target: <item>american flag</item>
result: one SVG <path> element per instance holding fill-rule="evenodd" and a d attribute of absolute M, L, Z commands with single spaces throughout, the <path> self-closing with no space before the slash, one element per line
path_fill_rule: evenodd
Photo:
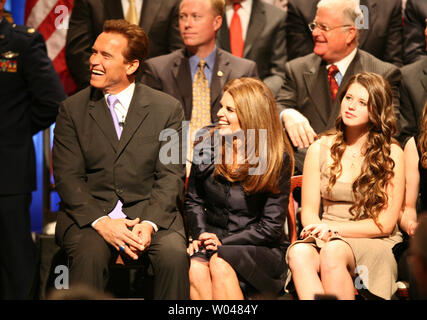
<path fill-rule="evenodd" d="M 73 7 L 74 0 L 27 0 L 25 10 L 25 24 L 38 30 L 45 38 L 48 54 L 52 61 L 55 68 L 59 75 L 68 96 L 76 90 L 76 86 L 66 66 L 65 53 L 65 44 L 68 27 L 69 18 Z"/>

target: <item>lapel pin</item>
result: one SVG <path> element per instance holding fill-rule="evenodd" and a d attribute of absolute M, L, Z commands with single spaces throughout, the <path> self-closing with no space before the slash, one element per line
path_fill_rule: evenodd
<path fill-rule="evenodd" d="M 223 76 L 223 72 L 222 71 L 218 71 L 217 74 L 220 78 L 221 77 Z"/>

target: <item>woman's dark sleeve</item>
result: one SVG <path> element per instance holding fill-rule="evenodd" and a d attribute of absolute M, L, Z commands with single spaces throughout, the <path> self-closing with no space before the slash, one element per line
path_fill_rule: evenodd
<path fill-rule="evenodd" d="M 185 209 L 185 213 L 187 216 L 189 226 L 189 230 L 190 236 L 194 239 L 198 239 L 200 234 L 206 231 L 206 214 L 203 197 L 200 193 L 202 192 L 201 183 L 201 179 L 197 172 L 197 165 L 193 164 L 191 170 L 187 186 L 187 190 L 184 202 Z"/>
<path fill-rule="evenodd" d="M 284 224 L 286 220 L 290 189 L 290 184 L 291 172 L 289 155 L 285 154 L 279 182 L 279 194 L 268 193 L 266 201 L 263 210 L 264 211 L 262 216 L 258 222 L 247 226 L 248 227 L 240 232 L 228 236 L 222 239 L 222 244 L 227 245 L 255 245 L 270 246 L 274 247 L 278 245 L 284 234 Z"/>

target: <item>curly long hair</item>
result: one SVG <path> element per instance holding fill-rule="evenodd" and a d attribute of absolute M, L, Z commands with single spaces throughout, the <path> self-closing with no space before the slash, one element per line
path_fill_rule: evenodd
<path fill-rule="evenodd" d="M 369 96 L 368 101 L 369 126 L 368 128 L 367 139 L 362 149 L 364 156 L 360 173 L 353 183 L 352 189 L 355 200 L 354 204 L 350 208 L 350 212 L 355 220 L 359 220 L 368 218 L 372 218 L 382 231 L 382 227 L 378 220 L 379 213 L 386 208 L 388 203 L 388 196 L 386 190 L 387 186 L 394 175 L 393 171 L 395 164 L 390 155 L 391 151 L 391 144 L 396 142 L 393 137 L 397 130 L 393 106 L 393 97 L 391 88 L 387 81 L 382 77 L 377 74 L 366 72 L 353 75 L 338 98 L 342 101 L 351 85 L 357 83 L 364 87 L 368 92 Z M 330 175 L 328 189 L 329 193 L 337 180 L 342 173 L 342 166 L 341 161 L 345 150 L 347 146 L 345 134 L 345 125 L 340 114 L 336 121 L 336 136 L 333 144 L 331 148 L 331 155 L 333 162 L 330 167 Z"/>
<path fill-rule="evenodd" d="M 215 176 L 221 175 L 231 182 L 240 182 L 245 192 L 249 194 L 261 192 L 266 192 L 279 193 L 278 186 L 285 152 L 290 156 L 290 165 L 287 169 L 292 175 L 293 171 L 293 150 L 281 124 L 277 110 L 277 106 L 273 95 L 271 91 L 261 80 L 253 78 L 241 78 L 232 80 L 224 87 L 224 91 L 231 95 L 235 104 L 240 126 L 245 136 L 245 141 L 250 141 L 247 133 L 251 130 L 255 130 L 254 148 L 253 152 L 248 151 L 250 146 L 246 145 L 246 153 L 245 163 L 239 166 L 238 170 L 234 170 L 232 166 L 223 161 L 217 164 L 214 172 Z M 264 161 L 265 169 L 261 174 L 250 174 L 250 169 L 260 165 L 260 161 Z M 267 139 L 264 151 L 260 145 L 260 130 L 264 130 Z M 257 164 L 252 161 L 250 157 L 260 159 Z"/>
<path fill-rule="evenodd" d="M 422 115 L 420 121 L 419 128 L 418 143 L 418 147 L 420 151 L 421 157 L 419 161 L 420 161 L 421 165 L 423 168 L 427 168 L 427 100 L 426 102 L 423 109 Z"/>

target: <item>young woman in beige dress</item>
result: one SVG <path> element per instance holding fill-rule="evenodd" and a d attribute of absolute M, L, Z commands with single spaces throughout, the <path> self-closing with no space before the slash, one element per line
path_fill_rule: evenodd
<path fill-rule="evenodd" d="M 404 196 L 405 181 L 403 151 L 392 137 L 396 130 L 392 99 L 392 92 L 388 83 L 381 76 L 371 73 L 361 73 L 352 77 L 339 97 L 341 104 L 341 110 L 336 123 L 336 130 L 322 137 L 309 147 L 305 161 L 303 174 L 301 219 L 304 227 L 300 235 L 301 240 L 294 243 L 288 250 L 287 257 L 296 291 L 300 299 L 313 299 L 316 294 L 331 294 L 340 299 L 355 299 L 355 288 L 363 289 L 381 298 L 390 299 L 396 289 L 397 265 L 391 248 L 402 239 L 397 227 L 397 223 Z"/>

